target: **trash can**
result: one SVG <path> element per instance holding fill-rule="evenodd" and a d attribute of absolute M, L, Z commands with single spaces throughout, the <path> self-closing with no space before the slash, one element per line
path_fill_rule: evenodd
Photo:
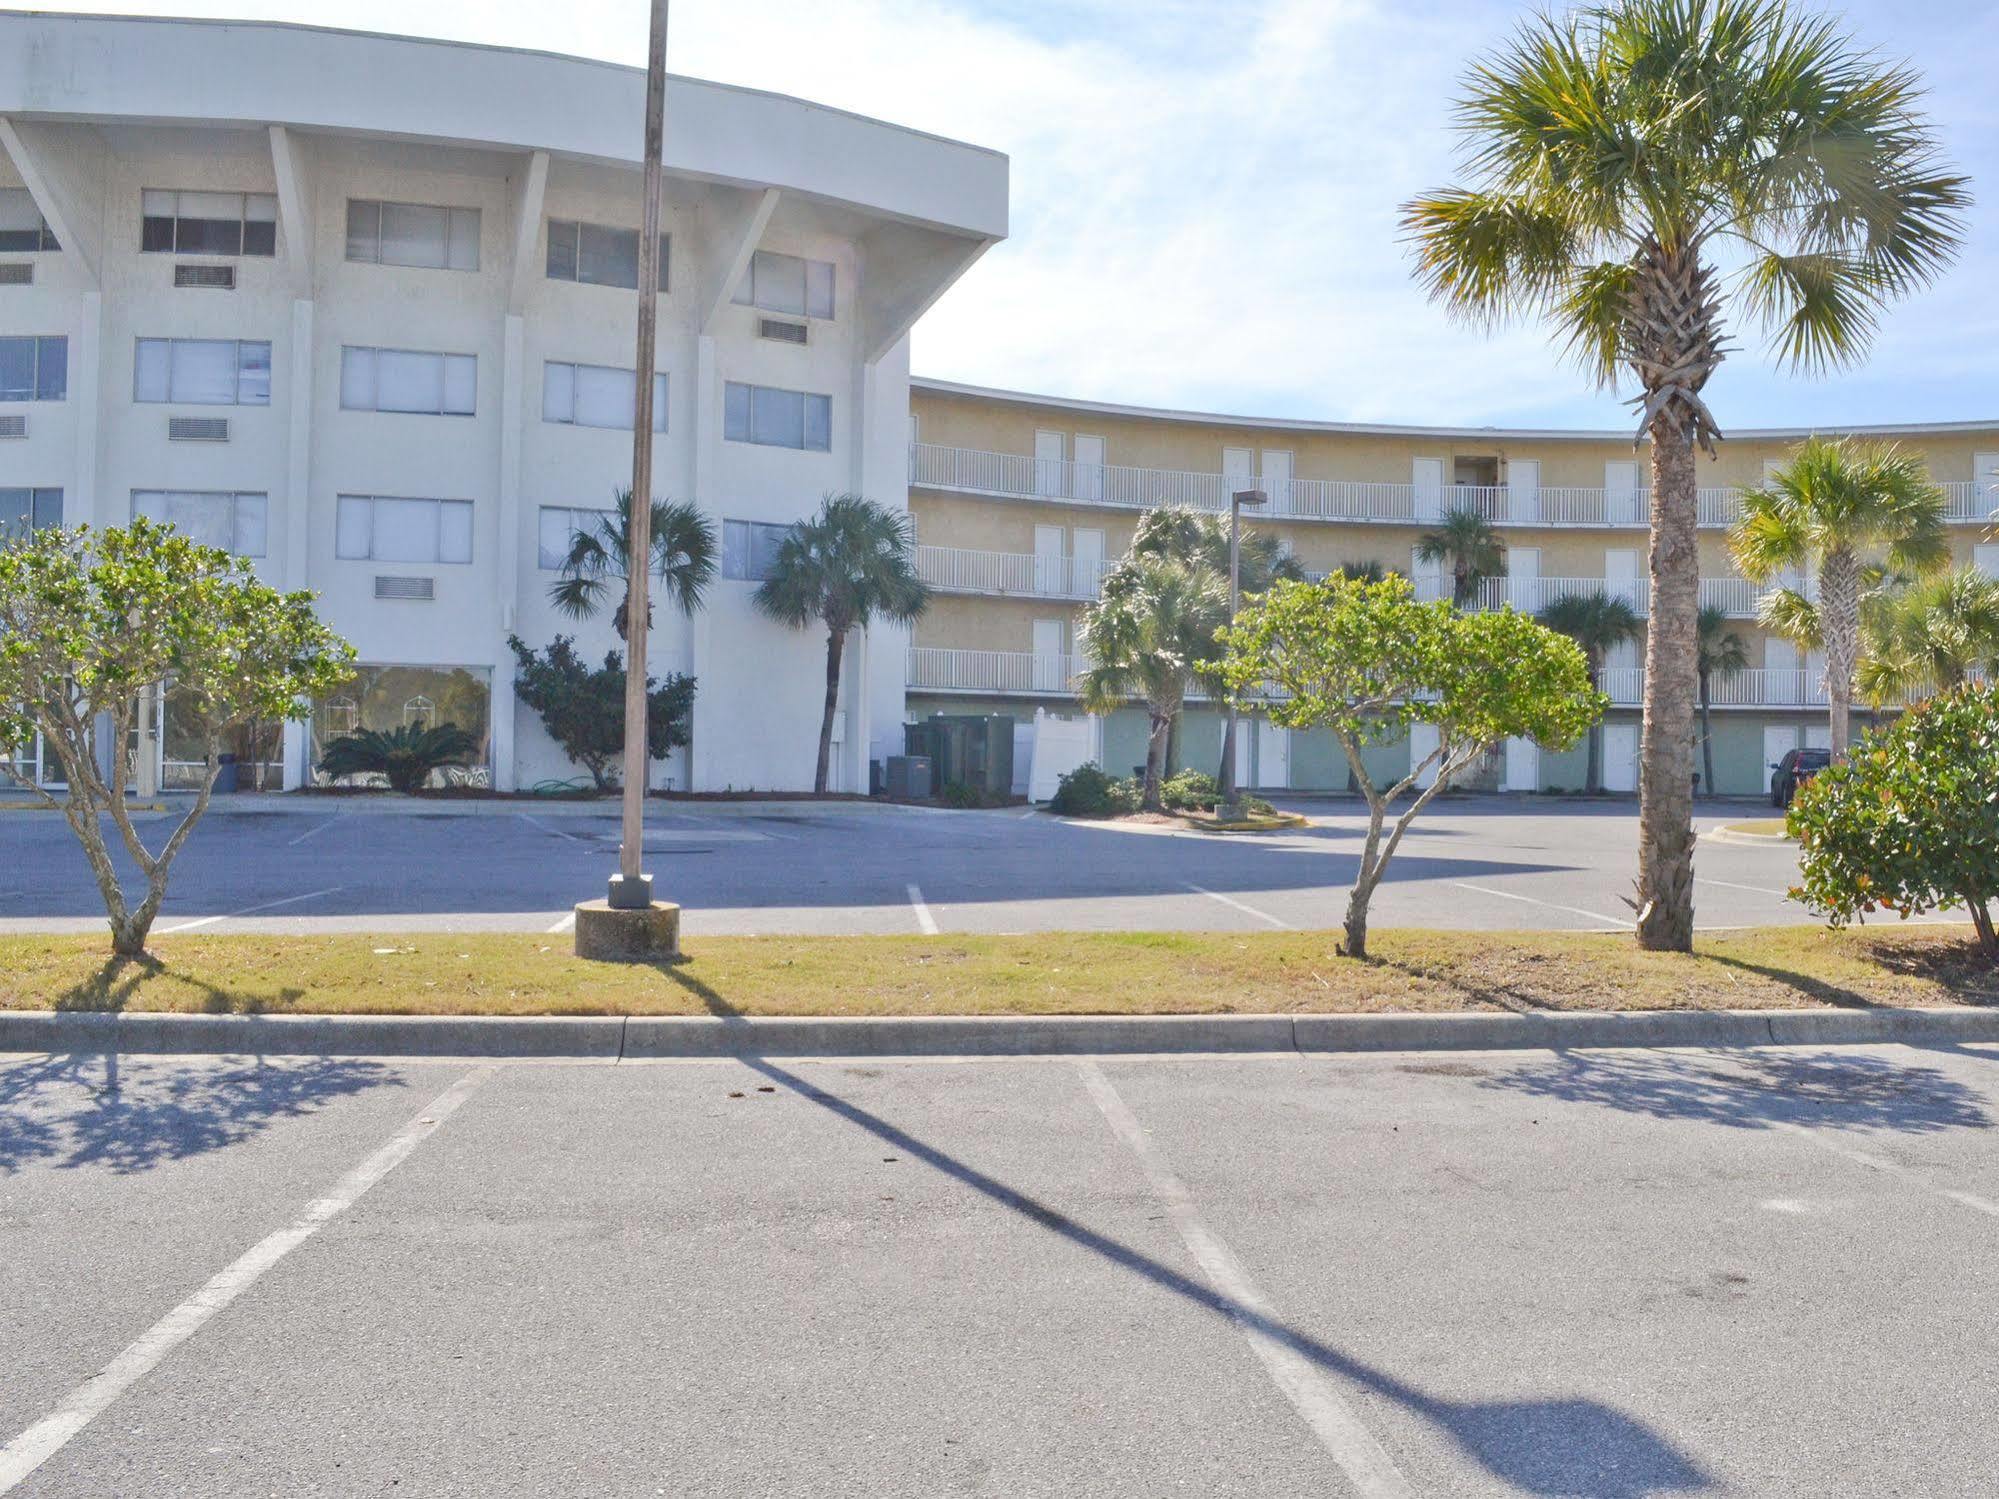
<path fill-rule="evenodd" d="M 219 767 L 212 791 L 217 794 L 233 794 L 239 791 L 238 757 L 232 753 L 224 753 L 219 756 Z"/>

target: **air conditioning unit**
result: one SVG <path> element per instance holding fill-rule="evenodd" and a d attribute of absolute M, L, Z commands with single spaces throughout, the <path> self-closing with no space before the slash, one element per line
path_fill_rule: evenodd
<path fill-rule="evenodd" d="M 27 433 L 26 416 L 21 413 L 0 414 L 0 439 L 26 438 Z"/>
<path fill-rule="evenodd" d="M 169 441 L 186 442 L 228 442 L 230 437 L 229 419 L 214 417 L 168 417 L 167 432 Z"/>
<path fill-rule="evenodd" d="M 32 284 L 34 277 L 34 266 L 32 262 L 0 263 L 0 285 L 25 285 Z"/>
<path fill-rule="evenodd" d="M 427 601 L 434 599 L 434 579 L 430 577 L 376 575 L 374 579 L 374 595 L 377 599 L 396 600 Z"/>
<path fill-rule="evenodd" d="M 235 267 L 229 265 L 177 264 L 174 268 L 174 286 L 185 288 L 234 290 L 236 283 Z"/>
<path fill-rule="evenodd" d="M 809 340 L 809 326 L 804 323 L 781 319 L 763 318 L 759 320 L 759 336 L 764 339 L 805 346 Z"/>

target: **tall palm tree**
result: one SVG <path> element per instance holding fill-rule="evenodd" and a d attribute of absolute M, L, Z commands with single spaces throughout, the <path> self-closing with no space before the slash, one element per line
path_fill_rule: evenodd
<path fill-rule="evenodd" d="M 1149 717 L 1142 804 L 1147 811 L 1162 811 L 1160 784 L 1171 732 L 1191 685 L 1213 669 L 1215 635 L 1227 619 L 1227 582 L 1207 567 L 1152 556 L 1128 555 L 1107 573 L 1099 598 L 1085 608 L 1079 626 L 1079 644 L 1091 663 L 1080 680 L 1082 702 L 1091 713 L 1110 713 L 1134 698 L 1143 703 Z"/>
<path fill-rule="evenodd" d="M 1999 675 L 1999 584 L 1971 566 L 1933 579 L 1905 584 L 1878 594 L 1862 614 L 1863 651 L 1856 675 L 1856 686 L 1877 712 L 1885 705 L 1963 686 L 1976 671 Z"/>
<path fill-rule="evenodd" d="M 1521 312 L 1544 315 L 1583 369 L 1606 387 L 1626 372 L 1636 381 L 1639 437 L 1651 439 L 1651 597 L 1642 766 L 1638 938 L 1647 949 L 1692 949 L 1692 762 L 1698 598 L 1696 447 L 1712 453 L 1721 429 L 1701 394 L 1726 354 L 1724 315 L 1731 303 L 1767 329 L 1782 361 L 1811 372 L 1859 359 L 1886 304 L 1931 281 L 1952 260 L 1963 235 L 1967 182 L 1941 162 L 1915 74 L 1860 48 L 1831 21 L 1778 0 L 1607 0 L 1561 17 L 1544 11 L 1468 75 L 1458 113 L 1471 185 L 1415 199 L 1403 211 L 1423 282 L 1458 316 L 1490 328 Z"/>
<path fill-rule="evenodd" d="M 1453 604 L 1461 610 L 1471 605 L 1484 581 L 1505 575 L 1506 548 L 1493 524 L 1473 508 L 1465 507 L 1451 510 L 1436 529 L 1421 535 L 1414 550 L 1418 559 L 1427 563 L 1448 563 L 1453 579 Z"/>
<path fill-rule="evenodd" d="M 1600 591 L 1565 594 L 1547 605 L 1537 616 L 1541 623 L 1575 641 L 1584 652 L 1593 684 L 1597 681 L 1607 654 L 1618 646 L 1641 637 L 1645 624 L 1628 601 Z M 1593 794 L 1601 789 L 1602 724 L 1600 719 L 1589 728 L 1585 790 Z"/>
<path fill-rule="evenodd" d="M 1741 518 L 1730 534 L 1730 547 L 1740 572 L 1757 583 L 1766 583 L 1783 570 L 1815 567 L 1818 575 L 1817 630 L 1823 644 L 1833 759 L 1842 762 L 1848 752 L 1865 568 L 1883 561 L 1896 572 L 1929 573 L 1948 563 L 1947 501 L 1917 455 L 1895 447 L 1813 437 L 1768 479 L 1765 488 L 1744 494 Z M 1766 595 L 1763 606 L 1765 622 L 1780 630 L 1811 602 L 1788 587 Z"/>
<path fill-rule="evenodd" d="M 549 596 L 560 611 L 578 620 L 596 615 L 609 597 L 616 596 L 613 624 L 620 640 L 629 640 L 626 602 L 632 493 L 628 487 L 616 491 L 615 510 L 573 530 L 558 580 L 550 585 Z M 715 571 L 717 548 L 713 525 L 692 503 L 652 501 L 651 542 L 654 575 L 662 582 L 666 596 L 685 616 L 694 614 Z"/>
<path fill-rule="evenodd" d="M 1749 668 L 1749 648 L 1746 639 L 1732 627 L 1725 611 L 1718 606 L 1709 605 L 1701 607 L 1697 620 L 1697 665 L 1704 779 L 1703 784 L 1710 796 L 1716 792 L 1711 713 L 1713 680 L 1718 676 L 1726 681 Z"/>
<path fill-rule="evenodd" d="M 795 525 L 778 545 L 769 574 L 753 595 L 756 609 L 781 624 L 802 629 L 817 621 L 827 629 L 824 703 L 818 742 L 814 785 L 815 795 L 827 790 L 831 740 L 845 645 L 850 632 L 867 627 L 878 616 L 895 623 L 913 622 L 926 609 L 930 593 L 917 574 L 914 530 L 908 515 L 852 493 L 826 496 L 818 515 Z"/>
<path fill-rule="evenodd" d="M 1181 506 L 1166 506 L 1143 513 L 1136 524 L 1130 553 L 1210 568 L 1226 581 L 1229 569 L 1229 526 L 1222 516 Z M 1286 542 L 1271 533 L 1246 527 L 1241 531 L 1239 551 L 1240 590 L 1246 595 L 1263 594 L 1276 580 L 1305 581 L 1305 570 Z"/>

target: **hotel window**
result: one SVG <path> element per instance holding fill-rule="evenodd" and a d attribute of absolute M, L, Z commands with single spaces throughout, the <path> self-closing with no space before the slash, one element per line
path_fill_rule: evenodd
<path fill-rule="evenodd" d="M 538 567 L 543 570 L 560 570 L 568 556 L 575 534 L 580 531 L 598 532 L 604 523 L 613 519 L 615 511 L 564 507 L 544 506 L 539 508 L 538 527 Z"/>
<path fill-rule="evenodd" d="M 337 500 L 336 553 L 338 559 L 412 563 L 470 563 L 472 547 L 472 503 L 468 501 L 372 496 L 340 495 Z"/>
<path fill-rule="evenodd" d="M 796 528 L 792 525 L 730 520 L 725 520 L 723 526 L 722 572 L 725 579 L 761 581 L 772 575 L 778 550 L 785 539 Z"/>
<path fill-rule="evenodd" d="M 724 436 L 727 440 L 813 451 L 830 451 L 830 396 L 729 382 L 725 384 Z"/>
<path fill-rule="evenodd" d="M 142 251 L 190 255 L 274 257 L 276 248 L 277 204 L 276 196 L 260 194 L 163 191 L 149 189 L 142 192 Z"/>
<path fill-rule="evenodd" d="M 29 191 L 24 188 L 0 189 L 0 252 L 13 253 L 55 251 L 61 249 Z"/>
<path fill-rule="evenodd" d="M 638 230 L 552 219 L 548 220 L 547 278 L 636 290 L 638 283 Z M 661 234 L 657 291 L 665 294 L 669 288 L 670 236 Z"/>
<path fill-rule="evenodd" d="M 267 497 L 264 493 L 144 490 L 132 492 L 133 513 L 175 527 L 179 532 L 197 543 L 253 559 L 266 556 L 267 526 Z"/>
<path fill-rule="evenodd" d="M 835 268 L 833 263 L 757 250 L 732 300 L 741 305 L 751 305 L 766 311 L 831 320 L 834 315 Z"/>
<path fill-rule="evenodd" d="M 633 370 L 549 361 L 544 366 L 544 418 L 546 422 L 630 431 L 633 423 L 636 391 Z M 667 429 L 667 374 L 654 374 L 653 431 L 664 433 Z"/>
<path fill-rule="evenodd" d="M 204 405 L 269 405 L 271 384 L 271 343 L 258 341 L 167 339 L 143 338 L 136 340 L 134 402 Z"/>
<path fill-rule="evenodd" d="M 479 270 L 480 210 L 355 199 L 348 202 L 346 258 L 353 262 L 472 271 Z"/>
<path fill-rule="evenodd" d="M 468 416 L 475 414 L 477 356 L 348 346 L 342 349 L 341 402 L 342 409 L 417 414 Z"/>
<path fill-rule="evenodd" d="M 62 525 L 63 490 L 59 488 L 16 488 L 0 487 L 0 545 L 24 539 L 36 530 Z"/>
<path fill-rule="evenodd" d="M 0 402 L 60 401 L 66 398 L 67 362 L 67 341 L 65 336 L 17 336 L 0 338 Z"/>

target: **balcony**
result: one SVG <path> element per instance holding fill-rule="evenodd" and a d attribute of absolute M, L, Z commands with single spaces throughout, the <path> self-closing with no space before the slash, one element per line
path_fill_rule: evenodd
<path fill-rule="evenodd" d="M 1820 670 L 1802 668 L 1752 669 L 1725 676 L 1716 675 L 1711 682 L 1711 703 L 1716 708 L 1758 707 L 1827 707 L 1828 701 Z M 1644 667 L 1607 668 L 1599 672 L 1598 685 L 1617 706 L 1636 706 L 1642 703 L 1645 677 Z"/>
<path fill-rule="evenodd" d="M 1260 487 L 1270 498 L 1260 514 L 1289 520 L 1418 525 L 1432 522 L 1448 511 L 1471 507 L 1499 526 L 1643 528 L 1649 524 L 1649 491 L 1582 487 L 1445 486 L 1428 490 L 1409 483 L 1265 477 L 1094 464 L 919 443 L 911 446 L 910 483 L 916 487 L 1006 498 L 1142 510 L 1171 504 L 1225 513 L 1231 492 Z M 1964 481 L 1943 484 L 1951 523 L 1982 524 L 1992 519 L 1999 500 L 1993 488 Z M 1716 530 L 1733 524 L 1740 514 L 1740 491 L 1725 486 L 1699 490 L 1699 526 Z"/>
<path fill-rule="evenodd" d="M 1468 605 L 1473 610 L 1488 611 L 1510 606 L 1523 613 L 1536 614 L 1561 598 L 1602 593 L 1625 600 L 1641 617 L 1649 616 L 1650 579 L 1612 580 L 1601 578 L 1503 578 L 1484 579 Z M 1701 607 L 1718 607 L 1729 618 L 1755 619 L 1761 594 L 1757 585 L 1741 577 L 1701 578 L 1699 599 Z M 1418 597 L 1426 601 L 1451 598 L 1454 592 L 1451 578 L 1426 575 L 1415 580 Z"/>
<path fill-rule="evenodd" d="M 1075 679 L 1088 665 L 1082 656 L 982 650 L 911 647 L 908 653 L 907 680 L 908 688 L 955 692 L 983 692 L 1003 694 L 1075 695 Z"/>
<path fill-rule="evenodd" d="M 1108 563 L 1101 559 L 1024 553 L 998 552 L 920 545 L 916 548 L 919 577 L 931 588 L 943 592 L 1071 600 L 1095 599 Z"/>

